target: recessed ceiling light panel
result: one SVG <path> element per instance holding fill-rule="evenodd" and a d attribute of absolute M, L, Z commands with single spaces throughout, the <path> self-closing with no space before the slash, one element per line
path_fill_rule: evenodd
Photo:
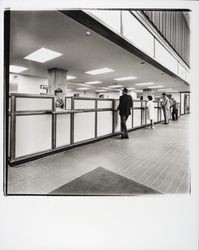
<path fill-rule="evenodd" d="M 103 68 L 102 68 L 89 71 L 88 71 L 84 73 L 94 75 L 108 73 L 115 71 L 113 69 L 109 68 L 105 68 L 107 67 Z"/>
<path fill-rule="evenodd" d="M 106 92 L 108 90 L 102 90 L 104 89 L 100 90 L 99 89 L 95 91 L 98 92 Z"/>
<path fill-rule="evenodd" d="M 134 85 L 141 86 L 150 85 L 154 85 L 154 83 L 150 82 L 146 83 L 138 83 Z"/>
<path fill-rule="evenodd" d="M 89 85 L 79 83 L 75 85 L 83 86 L 87 86 L 86 87 Z"/>
<path fill-rule="evenodd" d="M 158 88 L 163 88 L 165 86 L 161 85 L 155 85 L 157 86 L 146 87 L 149 88 L 153 89 Z"/>
<path fill-rule="evenodd" d="M 75 76 L 67 75 L 66 79 L 69 80 L 75 79 L 76 77 Z"/>
<path fill-rule="evenodd" d="M 124 86 L 122 85 L 112 85 L 107 87 L 111 88 L 120 88 Z"/>
<path fill-rule="evenodd" d="M 86 88 L 83 87 L 81 88 L 76 88 L 79 90 L 88 90 L 89 88 L 84 87 Z"/>
<path fill-rule="evenodd" d="M 89 82 L 85 82 L 85 84 L 92 84 L 90 85 L 95 84 L 99 84 L 103 82 L 99 81 L 91 81 Z"/>
<path fill-rule="evenodd" d="M 166 89 L 160 89 L 160 91 L 170 91 L 174 89 L 170 88 L 166 88 L 168 89 L 164 88 Z"/>
<path fill-rule="evenodd" d="M 9 70 L 11 73 L 20 73 L 28 69 L 28 68 L 20 66 L 12 65 L 10 65 Z"/>
<path fill-rule="evenodd" d="M 143 90 L 135 90 L 135 92 L 139 93 L 143 92 Z"/>
<path fill-rule="evenodd" d="M 29 55 L 23 58 L 25 59 L 34 61 L 42 63 L 44 63 L 60 56 L 62 56 L 62 54 L 58 52 L 44 48 L 41 48 L 37 50 Z"/>
<path fill-rule="evenodd" d="M 114 80 L 118 81 L 122 81 L 131 80 L 137 79 L 137 77 L 133 76 L 127 76 L 125 77 L 115 78 Z"/>

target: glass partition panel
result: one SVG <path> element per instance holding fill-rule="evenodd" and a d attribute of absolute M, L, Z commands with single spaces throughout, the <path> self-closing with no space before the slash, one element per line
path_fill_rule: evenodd
<path fill-rule="evenodd" d="M 136 109 L 138 110 L 134 110 L 133 113 L 133 128 L 141 126 L 141 109 Z"/>
<path fill-rule="evenodd" d="M 70 129 L 71 115 L 69 114 L 57 114 L 56 117 L 56 147 L 59 147 L 70 144 Z"/>
<path fill-rule="evenodd" d="M 53 100 L 52 98 L 43 98 L 25 97 L 16 97 L 16 111 L 31 111 L 48 110 L 52 110 Z"/>
<path fill-rule="evenodd" d="M 115 117 L 114 122 L 114 130 L 115 132 L 119 132 L 120 130 L 120 119 L 119 112 L 115 112 L 115 115 L 114 119 Z"/>
<path fill-rule="evenodd" d="M 126 125 L 127 125 L 127 129 L 132 129 L 132 115 L 130 115 L 127 120 Z"/>
<path fill-rule="evenodd" d="M 97 112 L 97 135 L 98 137 L 101 136 L 105 135 L 113 133 L 112 132 L 113 115 L 113 112 L 111 111 L 100 111 L 102 112 Z"/>
<path fill-rule="evenodd" d="M 9 97 L 9 103 L 8 110 L 10 113 L 11 109 L 11 97 Z"/>
<path fill-rule="evenodd" d="M 158 109 L 155 109 L 154 112 L 155 117 L 154 118 L 154 122 L 157 122 L 158 120 Z"/>
<path fill-rule="evenodd" d="M 103 108 L 108 108 L 112 109 L 113 105 L 113 101 L 111 100 L 97 100 L 97 107 L 98 109 Z"/>
<path fill-rule="evenodd" d="M 10 157 L 10 121 L 11 119 L 9 115 L 8 120 L 8 157 Z"/>
<path fill-rule="evenodd" d="M 154 102 L 154 107 L 158 107 L 158 102 Z"/>
<path fill-rule="evenodd" d="M 94 138 L 95 136 L 95 112 L 87 112 L 83 113 L 75 113 L 74 116 L 74 142 L 78 142 Z"/>
<path fill-rule="evenodd" d="M 91 100 L 87 99 L 83 100 L 74 99 L 74 109 L 95 109 L 95 100 Z"/>
<path fill-rule="evenodd" d="M 141 101 L 134 101 L 133 104 L 133 108 L 141 107 Z"/>
<path fill-rule="evenodd" d="M 164 120 L 164 114 L 162 108 L 161 111 L 161 120 Z"/>
<path fill-rule="evenodd" d="M 181 93 L 181 114 L 184 114 L 185 105 L 183 104 L 185 104 L 184 99 L 185 97 L 185 93 Z"/>
<path fill-rule="evenodd" d="M 71 98 L 67 97 L 69 98 L 65 98 L 65 109 L 67 109 L 71 110 L 72 106 L 72 98 Z"/>
<path fill-rule="evenodd" d="M 20 116 L 16 116 L 16 157 L 19 157 L 28 155 L 41 152 L 47 150 L 51 149 L 52 137 L 52 115 L 48 114 L 46 115 L 36 115 Z"/>

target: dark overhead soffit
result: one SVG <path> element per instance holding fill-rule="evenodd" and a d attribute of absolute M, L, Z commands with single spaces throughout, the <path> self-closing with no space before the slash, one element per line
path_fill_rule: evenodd
<path fill-rule="evenodd" d="M 64 11 L 60 11 L 60 12 L 69 17 L 99 34 L 126 50 L 152 65 L 174 78 L 178 79 L 182 81 L 188 86 L 190 86 L 190 84 L 183 80 L 175 74 L 153 59 L 137 48 L 131 44 L 121 37 L 116 34 L 105 26 L 84 12 L 80 10 L 62 10 Z"/>

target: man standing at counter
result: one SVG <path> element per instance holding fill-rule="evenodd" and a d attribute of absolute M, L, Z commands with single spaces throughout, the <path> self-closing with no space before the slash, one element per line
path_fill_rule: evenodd
<path fill-rule="evenodd" d="M 170 103 L 169 99 L 165 93 L 162 94 L 163 99 L 161 104 L 164 116 L 164 123 L 162 124 L 169 124 L 170 108 Z"/>
<path fill-rule="evenodd" d="M 132 98 L 131 96 L 126 93 L 128 93 L 128 89 L 126 88 L 124 88 L 122 92 L 122 96 L 120 96 L 119 104 L 118 108 L 121 120 L 121 139 L 128 139 L 128 133 L 126 123 L 127 120 L 129 115 L 131 114 L 130 108 L 131 108 L 133 103 Z"/>

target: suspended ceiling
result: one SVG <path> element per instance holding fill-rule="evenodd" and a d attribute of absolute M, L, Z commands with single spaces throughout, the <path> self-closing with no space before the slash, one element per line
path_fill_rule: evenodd
<path fill-rule="evenodd" d="M 10 64 L 26 67 L 29 69 L 21 73 L 24 75 L 48 78 L 48 69 L 53 68 L 58 68 L 67 70 L 69 75 L 75 76 L 77 78 L 65 83 L 71 88 L 74 89 L 81 87 L 76 83 L 83 83 L 91 81 L 100 81 L 104 83 L 91 86 L 91 91 L 104 87 L 117 84 L 127 87 L 134 87 L 138 90 L 145 88 L 144 86 L 136 86 L 135 83 L 141 83 L 152 82 L 156 85 L 162 85 L 166 88 L 171 88 L 180 91 L 188 91 L 189 87 L 181 80 L 175 79 L 151 65 L 145 62 L 141 59 L 117 45 L 58 11 L 11 11 L 10 54 Z M 43 47 L 63 54 L 63 55 L 45 63 L 36 62 L 24 59 L 24 57 L 37 50 Z M 87 71 L 105 67 L 112 68 L 114 72 L 92 76 L 84 73 Z M 115 78 L 134 75 L 138 79 L 128 81 L 118 82 L 114 80 Z M 90 36 L 85 35 L 87 31 L 91 32 Z"/>

